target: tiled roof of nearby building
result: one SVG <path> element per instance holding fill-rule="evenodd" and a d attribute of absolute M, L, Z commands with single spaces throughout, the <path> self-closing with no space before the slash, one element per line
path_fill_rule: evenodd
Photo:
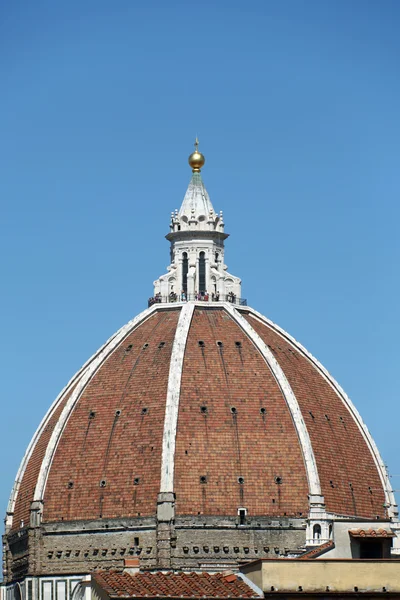
<path fill-rule="evenodd" d="M 335 545 L 333 541 L 329 541 L 316 547 L 304 553 L 298 557 L 299 560 L 306 559 L 313 559 L 318 557 L 335 547 Z"/>
<path fill-rule="evenodd" d="M 394 537 L 394 533 L 382 528 L 376 529 L 371 528 L 367 529 L 363 529 L 359 529 L 349 530 L 349 534 L 353 537 L 377 537 L 381 538 L 390 537 Z"/>
<path fill-rule="evenodd" d="M 215 574 L 201 573 L 174 573 L 170 572 L 140 573 L 133 575 L 112 571 L 101 571 L 93 574 L 93 579 L 107 594 L 111 598 L 155 597 L 159 596 L 181 598 L 256 598 L 260 596 L 240 578 L 234 574 L 224 575 L 220 573 Z"/>

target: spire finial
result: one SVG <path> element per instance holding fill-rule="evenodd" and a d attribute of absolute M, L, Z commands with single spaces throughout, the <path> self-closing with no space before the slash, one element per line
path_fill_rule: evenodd
<path fill-rule="evenodd" d="M 203 154 L 198 150 L 199 142 L 197 136 L 196 136 L 194 145 L 195 147 L 195 151 L 190 155 L 188 160 L 189 164 L 192 168 L 193 173 L 197 172 L 201 172 L 201 168 L 205 163 L 205 158 Z"/>

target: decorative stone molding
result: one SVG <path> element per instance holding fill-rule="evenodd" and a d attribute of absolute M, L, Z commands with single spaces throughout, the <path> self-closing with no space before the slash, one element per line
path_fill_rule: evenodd
<path fill-rule="evenodd" d="M 154 297 L 158 294 L 164 297 L 174 294 L 180 295 L 183 289 L 192 298 L 198 291 L 206 291 L 210 294 L 215 293 L 222 295 L 232 293 L 237 297 L 241 297 L 241 280 L 227 272 L 227 267 L 224 263 L 224 241 L 228 236 L 224 231 L 224 225 L 222 212 L 218 215 L 214 210 L 199 172 L 195 172 L 192 178 L 184 198 L 180 211 L 175 210 L 171 215 L 170 232 L 166 237 L 171 243 L 171 262 L 167 269 L 167 273 L 159 277 L 154 283 Z M 201 290 L 200 277 L 200 257 L 204 257 L 204 271 L 205 289 Z M 183 265 L 184 260 L 188 261 L 186 275 L 184 274 Z"/>

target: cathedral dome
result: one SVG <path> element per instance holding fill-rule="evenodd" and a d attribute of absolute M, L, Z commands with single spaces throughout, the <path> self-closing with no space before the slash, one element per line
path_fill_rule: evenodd
<path fill-rule="evenodd" d="M 354 407 L 339 386 L 319 363 L 289 335 L 251 308 L 235 306 L 228 302 L 190 302 L 155 304 L 123 327 L 90 359 L 65 388 L 49 411 L 28 450 L 20 472 L 12 510 L 14 529 L 29 521 L 32 501 L 43 502 L 43 522 L 106 519 L 155 515 L 159 493 L 174 492 L 176 515 L 237 516 L 239 507 L 245 507 L 249 516 L 304 517 L 309 513 L 309 496 L 324 496 L 327 511 L 337 515 L 373 520 L 387 518 L 391 502 L 385 470 L 373 441 Z"/>
<path fill-rule="evenodd" d="M 198 171 L 194 173 L 180 211 L 172 213 L 170 229 L 171 263 L 166 274 L 156 280 L 149 307 L 114 334 L 75 375 L 53 403 L 29 445 L 17 475 L 6 515 L 7 567 L 14 577 L 39 567 L 45 572 L 59 571 L 62 563 L 52 564 L 53 558 L 64 556 L 63 569 L 73 573 L 117 563 L 125 553 L 135 553 L 150 566 L 179 568 L 214 563 L 222 565 L 269 555 L 270 548 L 285 554 L 328 542 L 345 521 L 370 529 L 377 520 L 389 529 L 397 520 L 397 509 L 388 476 L 376 446 L 354 405 L 328 371 L 296 340 L 241 299 L 241 280 L 228 272 L 224 259 L 224 227 L 222 215 L 215 213 Z M 20 561 L 21 535 L 28 530 L 40 531 L 41 544 L 30 546 L 32 538 L 26 535 L 25 563 Z"/>

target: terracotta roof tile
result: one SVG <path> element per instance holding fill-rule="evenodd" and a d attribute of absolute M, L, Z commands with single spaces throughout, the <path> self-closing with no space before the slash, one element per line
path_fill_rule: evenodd
<path fill-rule="evenodd" d="M 367 530 L 359 528 L 361 529 L 349 530 L 349 534 L 353 537 L 377 537 L 381 538 L 390 537 L 394 537 L 394 533 L 382 528 L 376 529 L 371 528 Z"/>
<path fill-rule="evenodd" d="M 112 571 L 100 571 L 93 574 L 93 579 L 106 593 L 111 598 L 155 597 L 159 596 L 181 598 L 255 598 L 260 597 L 244 581 L 235 575 L 212 574 L 204 573 L 176 573 L 168 572 L 140 573 L 133 575 Z"/>
<path fill-rule="evenodd" d="M 316 558 L 335 547 L 335 545 L 333 541 L 329 541 L 327 542 L 308 551 L 307 551 L 298 557 L 298 560 L 307 559 L 311 559 Z"/>

